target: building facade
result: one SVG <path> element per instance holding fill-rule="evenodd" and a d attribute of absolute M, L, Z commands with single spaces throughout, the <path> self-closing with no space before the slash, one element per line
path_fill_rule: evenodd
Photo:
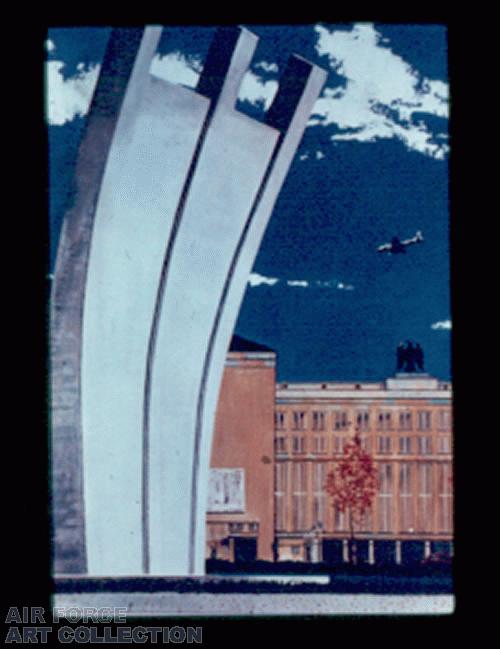
<path fill-rule="evenodd" d="M 325 488 L 327 475 L 341 458 L 346 442 L 359 432 L 363 448 L 374 458 L 379 486 L 371 508 L 356 531 L 359 559 L 372 563 L 385 562 L 405 563 L 422 560 L 434 552 L 452 553 L 453 506 L 452 485 L 452 432 L 451 385 L 424 374 L 399 374 L 381 383 L 278 384 L 276 392 L 275 434 L 276 492 L 276 532 L 279 560 L 322 560 L 336 563 L 347 559 L 348 517 L 333 507 Z"/>
<path fill-rule="evenodd" d="M 212 448 L 207 515 L 207 532 L 206 557 L 230 560 L 273 560 L 273 545 L 275 533 L 274 518 L 274 407 L 276 380 L 275 372 L 276 354 L 266 347 L 234 336 L 227 357 L 218 403 Z"/>
<path fill-rule="evenodd" d="M 235 341 L 228 355 L 218 408 L 212 453 L 209 513 L 207 517 L 207 556 L 230 560 L 253 559 L 339 563 L 348 560 L 348 516 L 335 508 L 325 488 L 328 475 L 342 456 L 346 442 L 358 432 L 363 448 L 373 457 L 377 472 L 378 489 L 371 508 L 356 531 L 358 560 L 370 563 L 416 563 L 437 552 L 449 555 L 453 554 L 452 409 L 452 385 L 423 373 L 399 374 L 382 382 L 281 383 L 275 386 L 275 354 L 267 348 L 248 349 L 247 340 L 237 351 Z"/>

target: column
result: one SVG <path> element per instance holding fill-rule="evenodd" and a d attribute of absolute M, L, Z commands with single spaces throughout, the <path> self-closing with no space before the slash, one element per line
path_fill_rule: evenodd
<path fill-rule="evenodd" d="M 374 542 L 371 538 L 368 542 L 368 560 L 369 564 L 373 565 L 375 562 L 374 546 Z"/>
<path fill-rule="evenodd" d="M 402 561 L 402 554 L 401 541 L 396 539 L 395 544 L 395 561 L 397 565 L 401 565 Z"/>
<path fill-rule="evenodd" d="M 392 507 L 393 511 L 393 522 L 392 533 L 396 535 L 401 528 L 400 521 L 400 508 L 399 501 L 400 503 L 399 494 L 400 490 L 399 477 L 399 473 L 400 465 L 399 461 L 394 461 L 396 462 L 392 462 L 393 482 L 393 503 Z M 397 438 L 393 436 L 393 443 L 397 441 Z M 395 448 L 393 445 L 393 449 Z"/>
<path fill-rule="evenodd" d="M 342 543 L 342 555 L 344 563 L 349 561 L 349 551 L 348 540 L 343 538 Z"/>

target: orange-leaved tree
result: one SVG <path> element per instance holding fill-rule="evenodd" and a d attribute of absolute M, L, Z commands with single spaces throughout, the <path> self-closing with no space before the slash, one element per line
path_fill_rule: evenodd
<path fill-rule="evenodd" d="M 332 503 L 340 512 L 347 513 L 350 533 L 349 546 L 349 562 L 355 565 L 357 561 L 357 551 L 355 537 L 355 527 L 360 525 L 366 512 L 370 509 L 378 487 L 377 472 L 372 456 L 363 450 L 359 436 L 357 432 L 353 439 L 344 446 L 343 456 L 327 476 L 326 491 L 331 497 Z"/>

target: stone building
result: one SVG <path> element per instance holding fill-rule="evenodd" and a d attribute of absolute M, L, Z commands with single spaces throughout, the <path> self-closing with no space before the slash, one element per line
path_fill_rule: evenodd
<path fill-rule="evenodd" d="M 275 378 L 276 354 L 268 348 L 234 336 L 227 356 L 222 384 L 220 392 L 212 447 L 207 522 L 207 556 L 230 560 L 238 559 L 245 560 L 259 559 L 273 561 L 274 521 L 274 449 L 273 445 Z"/>
<path fill-rule="evenodd" d="M 399 374 L 382 382 L 370 383 L 278 384 L 276 392 L 275 429 L 276 497 L 276 533 L 280 560 L 320 560 L 338 562 L 347 559 L 348 517 L 333 507 L 324 487 L 327 476 L 342 454 L 345 443 L 358 432 L 364 449 L 372 455 L 377 469 L 378 489 L 371 509 L 357 533 L 359 558 L 364 561 L 405 563 L 421 560 L 433 552 L 452 553 L 452 435 L 451 384 L 424 374 Z"/>
<path fill-rule="evenodd" d="M 327 475 L 341 456 L 346 441 L 359 432 L 363 446 L 374 458 L 378 476 L 378 491 L 371 509 L 357 533 L 359 560 L 371 563 L 407 563 L 421 560 L 435 552 L 453 554 L 452 415 L 452 385 L 423 373 L 400 374 L 381 382 L 275 383 L 275 354 L 267 348 L 235 337 L 228 356 L 220 395 L 212 450 L 210 496 L 207 520 L 207 556 L 230 560 L 247 559 L 341 562 L 347 559 L 348 524 L 346 515 L 335 510 L 325 489 Z"/>

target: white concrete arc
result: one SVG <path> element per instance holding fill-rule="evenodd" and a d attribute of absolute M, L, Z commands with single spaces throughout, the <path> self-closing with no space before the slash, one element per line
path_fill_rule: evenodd
<path fill-rule="evenodd" d="M 252 205 L 258 192 L 278 137 L 278 132 L 224 106 L 216 109 L 200 155 L 169 262 L 169 271 L 162 308 L 151 384 L 150 433 L 150 549 L 152 574 L 178 574 L 179 568 L 202 575 L 204 554 L 194 550 L 195 565 L 186 565 L 185 549 L 192 543 L 191 530 L 192 506 L 197 508 L 198 498 L 203 503 L 199 529 L 202 536 L 206 509 L 206 486 L 194 495 L 191 469 L 196 461 L 199 484 L 206 485 L 208 461 L 204 456 L 198 463 L 195 458 L 196 405 L 198 401 L 206 350 L 233 253 Z M 211 429 L 206 431 L 209 447 L 211 443 Z M 218 373 L 221 378 L 224 362 L 223 357 Z"/>
<path fill-rule="evenodd" d="M 143 570 L 143 414 L 144 382 L 148 344 L 165 246 L 191 158 L 208 109 L 208 100 L 185 89 L 154 78 L 147 73 L 161 29 L 147 31 L 124 100 L 109 156 L 97 206 L 85 297 L 82 354 L 82 411 L 85 507 L 87 534 L 88 574 L 141 574 Z"/>

